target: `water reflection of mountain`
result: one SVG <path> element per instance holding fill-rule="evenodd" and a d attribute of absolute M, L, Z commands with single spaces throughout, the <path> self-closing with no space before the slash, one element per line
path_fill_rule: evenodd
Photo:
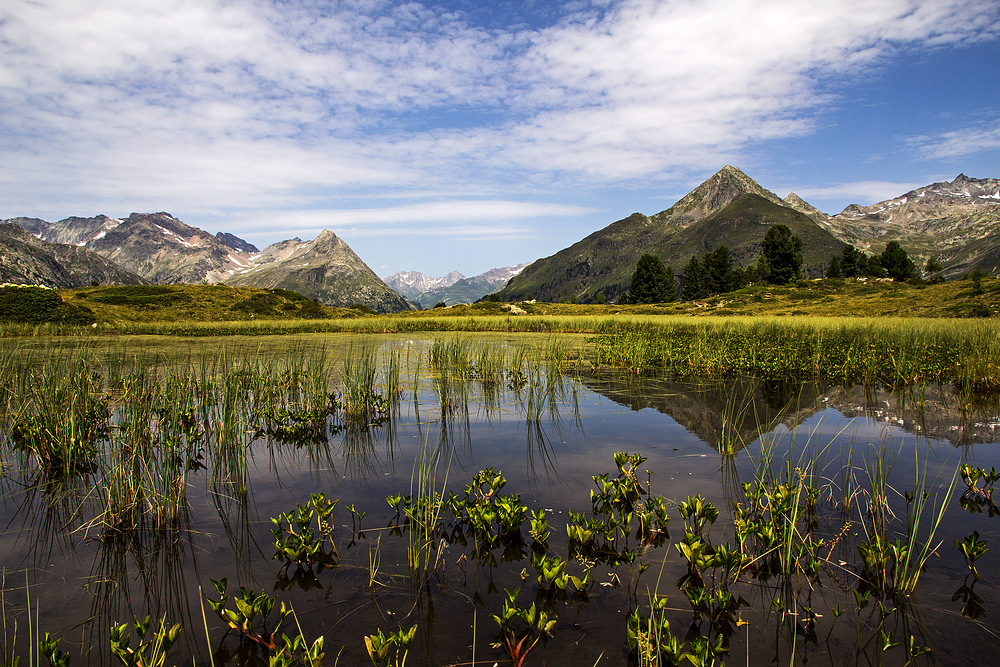
<path fill-rule="evenodd" d="M 793 428 L 817 412 L 831 408 L 850 418 L 864 416 L 905 430 L 911 433 L 948 441 L 955 445 L 1000 442 L 1000 402 L 995 398 L 965 408 L 950 386 L 933 386 L 896 392 L 860 387 L 828 386 L 821 382 L 766 381 L 747 378 L 720 380 L 682 381 L 607 371 L 581 379 L 588 388 L 632 410 L 651 408 L 667 415 L 715 449 L 741 449 L 778 424 Z"/>

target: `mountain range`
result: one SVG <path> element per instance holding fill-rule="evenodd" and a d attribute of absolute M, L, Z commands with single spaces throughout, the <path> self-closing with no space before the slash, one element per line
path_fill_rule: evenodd
<path fill-rule="evenodd" d="M 456 270 L 440 278 L 433 278 L 417 271 L 399 272 L 383 279 L 387 285 L 402 295 L 418 303 L 424 308 L 432 308 L 439 303 L 453 305 L 461 303 L 470 304 L 495 291 L 502 287 L 514 276 L 526 267 L 526 263 L 515 266 L 496 268 L 473 277 L 467 278 Z"/>
<path fill-rule="evenodd" d="M 39 282 L 48 286 L 71 287 L 89 283 L 91 279 L 112 284 L 144 282 L 163 284 L 218 282 L 247 286 L 290 289 L 330 307 L 361 304 L 376 312 L 394 312 L 416 309 L 415 305 L 387 287 L 369 267 L 334 233 L 326 230 L 309 242 L 297 238 L 273 244 L 262 251 L 239 237 L 228 233 L 211 234 L 183 222 L 164 212 L 146 214 L 134 213 L 124 220 L 103 215 L 90 218 L 72 217 L 55 222 L 32 218 L 14 218 L 3 222 L 19 226 L 66 257 L 72 247 L 79 256 L 96 257 L 120 267 L 121 273 L 104 279 L 97 277 L 71 283 L 12 275 L 11 282 Z M 4 256 L 16 254 L 8 249 Z"/>
<path fill-rule="evenodd" d="M 325 305 L 346 307 L 355 304 L 362 304 L 376 312 L 397 312 L 416 309 L 412 303 L 388 287 L 353 251 L 344 241 L 328 230 L 324 230 L 313 240 L 306 242 L 298 238 L 273 244 L 249 258 L 249 266 L 238 270 L 225 279 L 226 283 L 239 286 L 281 288 L 300 293 Z"/>
<path fill-rule="evenodd" d="M 995 274 L 1000 264 L 1000 180 L 969 178 L 961 174 L 951 182 L 937 183 L 868 207 L 852 205 L 836 216 L 825 215 L 793 192 L 782 200 L 735 167 L 727 165 L 669 208 L 652 216 L 637 213 L 611 224 L 551 256 L 537 260 L 512 279 L 497 295 L 505 302 L 534 299 L 542 301 L 614 302 L 626 291 L 640 255 L 653 252 L 679 273 L 691 256 L 727 246 L 736 265 L 745 267 L 755 262 L 768 227 L 784 223 L 803 241 L 804 275 L 812 277 L 822 276 L 829 262 L 847 243 L 875 255 L 890 241 L 897 240 L 921 266 L 932 255 L 943 264 L 945 277 L 956 277 L 977 266 Z"/>
<path fill-rule="evenodd" d="M 62 287 L 101 284 L 226 282 L 235 285 L 289 289 L 329 306 L 363 305 L 379 313 L 474 301 L 494 291 L 501 300 L 614 302 L 626 291 L 639 256 L 651 251 L 680 272 L 691 256 L 727 246 L 737 266 L 747 266 L 757 260 L 766 230 L 777 223 L 787 225 L 803 242 L 805 275 L 821 276 L 832 257 L 849 244 L 874 255 L 895 240 L 921 265 L 933 256 L 943 264 L 942 276 L 956 277 L 978 267 L 995 274 L 1000 266 L 1000 179 L 959 176 L 949 182 L 934 183 L 871 206 L 850 205 L 837 215 L 827 215 L 793 193 L 782 199 L 733 166 L 726 166 L 665 210 L 650 216 L 636 213 L 612 223 L 551 256 L 531 263 L 497 269 L 467 279 L 457 271 L 436 279 L 415 271 L 398 273 L 381 280 L 339 237 L 326 229 L 311 241 L 293 239 L 273 244 L 262 250 L 230 233 L 211 234 L 164 213 L 134 213 L 123 219 L 100 215 L 91 218 L 71 217 L 55 222 L 21 216 L 0 222 L 0 281 Z"/>

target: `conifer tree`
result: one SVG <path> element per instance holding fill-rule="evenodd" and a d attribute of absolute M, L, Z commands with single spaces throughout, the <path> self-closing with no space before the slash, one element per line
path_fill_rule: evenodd
<path fill-rule="evenodd" d="M 859 250 L 853 246 L 849 245 L 845 245 L 842 251 L 840 263 L 840 269 L 843 277 L 849 278 L 861 276 L 863 272 L 863 264 L 865 261 L 865 255 Z"/>
<path fill-rule="evenodd" d="M 801 239 L 793 234 L 788 226 L 779 224 L 771 227 L 763 239 L 761 253 L 758 263 L 760 274 L 765 281 L 772 284 L 786 284 L 800 277 L 800 272 L 803 261 Z"/>
<path fill-rule="evenodd" d="M 738 289 L 742 285 L 737 285 L 737 279 L 734 273 L 732 256 L 726 246 L 721 245 L 714 251 L 706 254 L 702 261 L 704 281 L 703 288 L 705 295 L 723 293 Z"/>
<path fill-rule="evenodd" d="M 836 255 L 832 256 L 825 275 L 828 278 L 841 278 L 842 276 L 840 259 Z"/>
<path fill-rule="evenodd" d="M 647 253 L 641 256 L 638 262 L 628 290 L 628 302 L 637 304 L 644 303 L 662 303 L 674 300 L 676 290 L 674 280 L 673 269 L 667 266 L 655 255 Z"/>
<path fill-rule="evenodd" d="M 684 270 L 684 281 L 682 291 L 682 299 L 689 301 L 702 298 L 707 295 L 704 284 L 705 282 L 704 270 L 701 263 L 696 256 L 692 256 Z"/>
<path fill-rule="evenodd" d="M 906 252 L 897 241 L 890 241 L 879 257 L 879 261 L 888 276 L 896 281 L 904 281 L 908 279 L 917 277 L 918 270 L 915 264 Z"/>

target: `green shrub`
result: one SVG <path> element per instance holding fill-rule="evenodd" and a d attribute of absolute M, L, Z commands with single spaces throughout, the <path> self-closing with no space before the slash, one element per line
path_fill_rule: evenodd
<path fill-rule="evenodd" d="M 991 317 L 993 313 L 991 308 L 985 303 L 978 302 L 970 305 L 966 311 L 965 316 L 979 318 L 987 318 Z"/>
<path fill-rule="evenodd" d="M 32 286 L 5 286 L 0 289 L 0 320 L 16 322 L 37 323 L 51 321 L 58 316 L 58 312 L 63 302 L 58 293 L 48 288 Z"/>
<path fill-rule="evenodd" d="M 93 323 L 95 319 L 92 312 L 84 306 L 66 304 L 56 291 L 44 287 L 34 286 L 6 285 L 0 288 L 0 321 L 33 324 L 56 322 L 85 325 Z"/>
<path fill-rule="evenodd" d="M 263 292 L 257 292 L 247 298 L 232 305 L 230 310 L 265 316 L 274 316 L 278 314 L 276 309 L 283 301 L 273 293 Z"/>

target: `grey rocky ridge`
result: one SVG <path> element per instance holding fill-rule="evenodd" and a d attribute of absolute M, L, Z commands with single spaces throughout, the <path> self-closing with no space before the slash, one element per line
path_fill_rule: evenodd
<path fill-rule="evenodd" d="M 326 305 L 348 307 L 359 303 L 376 312 L 396 312 L 415 309 L 414 305 L 388 287 L 353 251 L 346 243 L 329 230 L 323 230 L 316 238 L 308 242 L 298 239 L 272 244 L 250 259 L 250 266 L 227 278 L 227 284 L 259 287 L 288 289 L 317 300 Z"/>
<path fill-rule="evenodd" d="M 938 182 L 912 190 L 900 196 L 868 206 L 851 205 L 825 221 L 831 231 L 846 242 L 871 252 L 880 252 L 891 241 L 897 241 L 911 254 L 922 260 L 934 256 L 943 264 L 945 276 L 958 276 L 978 267 L 995 274 L 1000 266 L 1000 178 L 971 178 L 960 174 L 950 182 Z"/>
<path fill-rule="evenodd" d="M 185 223 L 164 212 L 146 214 L 134 213 L 124 219 L 100 215 L 90 218 L 72 217 L 51 223 L 36 219 L 17 218 L 8 221 L 19 225 L 46 241 L 82 246 L 112 261 L 154 283 L 183 283 L 218 282 L 239 269 L 248 267 L 249 253 L 234 250 L 214 236 L 198 228 Z"/>

